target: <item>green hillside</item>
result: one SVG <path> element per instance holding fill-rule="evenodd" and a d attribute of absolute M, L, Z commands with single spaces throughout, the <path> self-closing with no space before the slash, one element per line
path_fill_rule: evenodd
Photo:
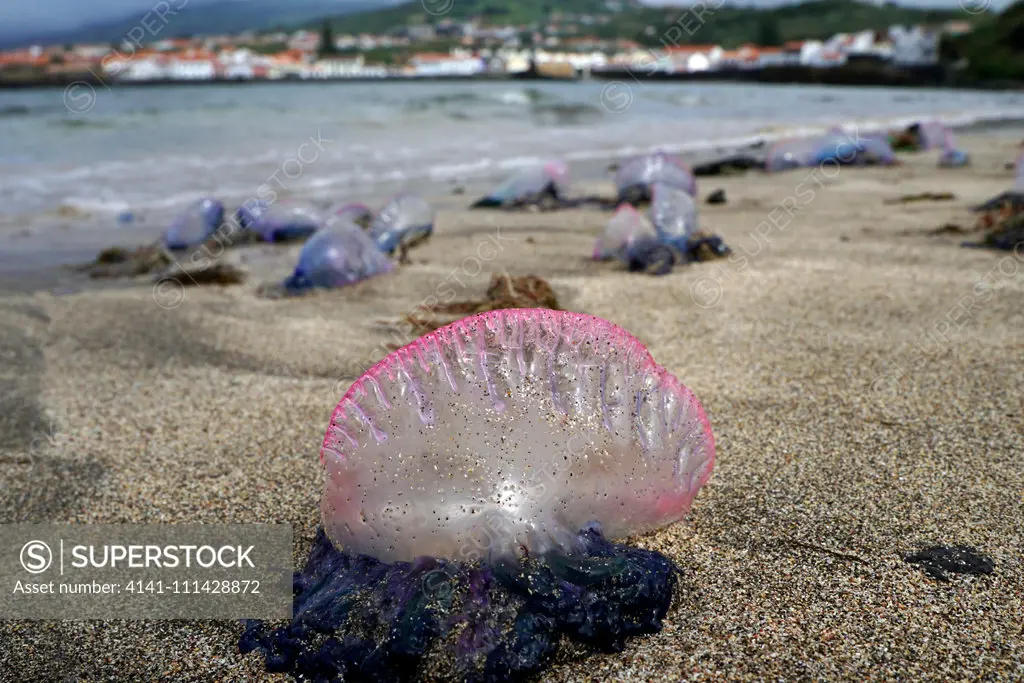
<path fill-rule="evenodd" d="M 686 26 L 692 34 L 685 32 L 675 42 L 715 43 L 733 47 L 749 42 L 759 43 L 811 38 L 824 38 L 840 32 L 852 32 L 869 29 L 882 30 L 894 24 L 936 24 L 951 20 L 978 19 L 958 10 L 919 9 L 887 4 L 881 6 L 852 0 L 813 0 L 799 4 L 767 9 L 756 9 L 725 6 L 706 14 L 702 24 L 685 8 L 660 8 L 646 7 L 634 2 L 621 2 L 622 11 L 611 11 L 603 0 L 520 0 L 513 2 L 498 0 L 426 0 L 404 4 L 389 9 L 333 18 L 332 27 L 338 33 L 378 33 L 392 31 L 407 25 L 436 23 L 440 18 L 461 21 L 477 17 L 492 25 L 512 24 L 542 26 L 549 23 L 552 12 L 573 15 L 610 16 L 611 20 L 606 24 L 581 27 L 583 33 L 604 38 L 619 37 L 634 39 L 645 45 L 659 45 L 664 40 L 671 43 L 680 30 L 669 33 L 673 25 Z M 424 6 L 438 11 L 450 6 L 449 10 L 439 17 L 425 11 Z"/>
<path fill-rule="evenodd" d="M 1024 0 L 1018 0 L 997 17 L 987 17 L 977 25 L 975 31 L 959 38 L 946 41 L 943 47 L 944 56 L 950 60 L 965 59 L 967 63 L 965 74 L 970 79 L 989 81 L 1009 81 L 1024 82 Z"/>

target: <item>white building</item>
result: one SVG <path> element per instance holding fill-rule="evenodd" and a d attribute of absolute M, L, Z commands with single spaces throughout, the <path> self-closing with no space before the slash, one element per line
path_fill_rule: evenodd
<path fill-rule="evenodd" d="M 366 66 L 364 56 L 360 54 L 352 58 L 336 58 L 319 60 L 313 64 L 310 73 L 312 78 L 339 78 L 382 77 L 387 75 L 387 67 L 379 66 Z"/>
<path fill-rule="evenodd" d="M 658 55 L 657 63 L 659 68 L 669 72 L 697 72 L 706 71 L 713 68 L 717 68 L 724 54 L 722 47 L 717 45 L 694 45 L 690 46 L 677 46 L 667 47 L 662 50 L 655 50 Z"/>
<path fill-rule="evenodd" d="M 211 80 L 215 78 L 217 73 L 217 65 L 214 59 L 200 57 L 172 57 L 168 62 L 167 69 L 168 77 L 173 80 Z"/>
<path fill-rule="evenodd" d="M 926 30 L 919 26 L 908 29 L 900 26 L 892 26 L 889 31 L 889 36 L 892 46 L 892 62 L 901 65 L 919 65 L 936 64 L 938 60 L 939 41 L 940 37 L 938 32 Z"/>
<path fill-rule="evenodd" d="M 144 81 L 165 79 L 171 77 L 168 70 L 157 57 L 148 57 L 126 60 L 113 60 L 109 63 L 104 65 L 104 71 L 110 75 L 120 80 L 133 81 Z"/>
<path fill-rule="evenodd" d="M 409 64 L 414 75 L 423 77 L 448 76 L 471 76 L 483 73 L 487 68 L 486 62 L 482 58 L 471 56 L 462 56 L 438 53 L 420 53 L 411 58 Z"/>
<path fill-rule="evenodd" d="M 821 56 L 824 51 L 824 43 L 819 40 L 807 40 L 801 45 L 799 55 L 799 61 L 801 65 L 810 66 L 815 66 L 820 62 Z"/>

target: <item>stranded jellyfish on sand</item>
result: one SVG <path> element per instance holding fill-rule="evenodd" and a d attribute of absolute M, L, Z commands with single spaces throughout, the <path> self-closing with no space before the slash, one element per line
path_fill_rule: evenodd
<path fill-rule="evenodd" d="M 811 138 L 795 138 L 779 141 L 768 150 L 765 165 L 766 172 L 779 172 L 812 165 L 820 146 L 820 140 Z"/>
<path fill-rule="evenodd" d="M 692 196 L 682 190 L 660 183 L 653 185 L 651 205 L 649 210 L 652 223 L 662 241 L 680 249 L 684 249 L 690 238 L 697 230 L 697 208 Z"/>
<path fill-rule="evenodd" d="M 592 256 L 594 260 L 609 260 L 617 258 L 625 261 L 627 251 L 632 243 L 643 236 L 656 238 L 657 234 L 654 227 L 646 217 L 635 209 L 632 205 L 625 203 L 620 206 L 607 224 L 601 236 L 597 239 Z"/>
<path fill-rule="evenodd" d="M 434 212 L 431 206 L 422 198 L 412 194 L 403 193 L 395 196 L 382 208 L 370 227 L 370 235 L 382 252 L 391 254 L 400 246 L 407 248 L 412 247 L 426 240 L 433 233 Z"/>
<path fill-rule="evenodd" d="M 340 220 L 333 223 L 331 227 L 323 229 L 314 234 L 302 247 L 294 274 L 283 284 L 287 290 L 304 290 L 312 288 L 334 288 L 354 283 L 375 275 L 392 271 L 395 267 L 388 257 L 379 250 L 363 229 L 350 221 Z"/>
<path fill-rule="evenodd" d="M 326 222 L 329 227 L 339 221 L 349 221 L 364 229 L 368 229 L 372 224 L 375 217 L 373 212 L 367 205 L 356 202 L 351 202 L 338 205 L 329 210 Z"/>
<path fill-rule="evenodd" d="M 242 205 L 236 212 L 236 218 L 239 228 L 266 242 L 299 242 L 305 240 L 322 227 L 324 223 L 319 211 L 314 206 L 283 200 L 270 203 L 254 200 Z"/>
<path fill-rule="evenodd" d="M 685 191 L 695 196 L 697 191 L 695 177 L 691 169 L 676 156 L 660 151 L 651 154 L 634 158 L 622 164 L 616 173 L 614 182 L 616 186 L 619 202 L 627 202 L 636 206 L 650 201 L 653 185 L 659 183 Z"/>
<path fill-rule="evenodd" d="M 446 326 L 389 355 L 355 382 L 335 409 L 320 453 L 327 476 L 321 505 L 323 522 L 305 569 L 295 576 L 294 617 L 289 625 L 272 631 L 250 622 L 240 642 L 242 652 L 260 650 L 269 669 L 322 680 L 407 680 L 418 675 L 451 680 L 496 681 L 524 678 L 545 668 L 564 636 L 603 651 L 621 651 L 626 637 L 660 630 L 679 571 L 664 555 L 608 541 L 652 530 L 681 519 L 712 472 L 715 444 L 707 418 L 693 394 L 654 360 L 638 340 L 608 321 L 570 312 L 523 309 L 488 312 Z"/>
<path fill-rule="evenodd" d="M 523 169 L 507 180 L 503 185 L 487 196 L 475 202 L 470 208 L 480 208 L 503 207 L 509 208 L 543 204 L 547 202 L 553 205 L 558 205 L 566 200 L 570 183 L 568 165 L 561 161 L 552 161 L 545 164 Z"/>
<path fill-rule="evenodd" d="M 185 250 L 202 244 L 221 227 L 224 217 L 224 206 L 220 201 L 210 198 L 205 198 L 192 204 L 174 218 L 163 234 L 164 245 L 171 250 Z"/>
<path fill-rule="evenodd" d="M 895 154 L 891 146 L 884 136 L 873 134 L 861 138 L 858 133 L 848 133 L 839 128 L 834 128 L 823 135 L 807 138 L 782 140 L 769 149 L 765 164 L 766 171 L 771 172 L 783 171 L 804 167 L 819 166 L 827 164 L 844 165 L 891 165 L 897 162 Z"/>

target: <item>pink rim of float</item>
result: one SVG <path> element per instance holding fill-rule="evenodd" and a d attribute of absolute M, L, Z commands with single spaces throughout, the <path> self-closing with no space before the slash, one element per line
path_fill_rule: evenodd
<path fill-rule="evenodd" d="M 536 322 L 535 332 L 543 330 L 556 334 L 569 343 L 577 346 L 586 341 L 596 339 L 609 346 L 613 345 L 623 349 L 625 362 L 639 360 L 637 371 L 651 374 L 662 387 L 679 396 L 682 401 L 693 409 L 704 431 L 707 446 L 708 462 L 699 481 L 698 489 L 702 487 L 710 477 L 715 461 L 715 442 L 709 419 L 695 394 L 663 367 L 657 364 L 646 347 L 628 331 L 606 320 L 585 314 L 545 309 L 506 309 L 477 314 L 454 322 L 419 338 L 384 357 L 355 381 L 333 410 L 320 452 L 321 465 L 325 460 L 324 451 L 329 450 L 344 458 L 338 439 L 333 433 L 338 422 L 347 418 L 346 410 L 350 404 L 358 411 L 354 398 L 368 396 L 371 391 L 379 394 L 379 379 L 386 378 L 393 381 L 397 376 L 397 371 L 403 364 L 419 362 L 425 371 L 429 369 L 424 353 L 440 353 L 442 346 L 462 346 L 460 337 L 476 334 L 476 325 L 484 325 L 504 341 L 504 323 L 510 320 L 514 323 Z"/>
<path fill-rule="evenodd" d="M 544 164 L 543 169 L 548 176 L 557 183 L 561 183 L 568 184 L 569 174 L 568 164 L 560 160 L 555 160 Z"/>
<path fill-rule="evenodd" d="M 373 213 L 372 209 L 365 204 L 357 202 L 349 202 L 333 210 L 332 215 L 339 215 L 351 212 L 361 212 L 369 214 Z"/>

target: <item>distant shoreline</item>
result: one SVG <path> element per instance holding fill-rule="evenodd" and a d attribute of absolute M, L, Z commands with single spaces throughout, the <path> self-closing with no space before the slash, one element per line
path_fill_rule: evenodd
<path fill-rule="evenodd" d="M 174 86 L 292 84 L 450 82 L 500 82 L 530 80 L 562 82 L 596 81 L 634 83 L 653 82 L 706 82 L 879 87 L 894 87 L 990 90 L 1024 90 L 1024 83 L 1008 82 L 965 81 L 941 65 L 918 67 L 896 67 L 872 64 L 857 64 L 834 67 L 781 66 L 747 70 L 739 69 L 673 73 L 645 73 L 641 70 L 607 69 L 591 72 L 589 76 L 560 77 L 527 72 L 522 73 L 437 76 L 377 76 L 312 78 L 252 79 L 236 78 L 194 79 L 163 79 L 120 81 L 107 81 L 90 72 L 66 76 L 19 80 L 5 80 L 0 74 L 0 90 L 66 88 L 75 84 L 109 88 Z"/>

